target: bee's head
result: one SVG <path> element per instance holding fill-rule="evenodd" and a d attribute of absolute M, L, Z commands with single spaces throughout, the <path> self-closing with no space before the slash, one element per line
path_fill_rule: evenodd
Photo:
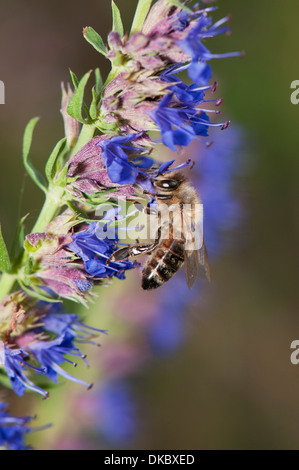
<path fill-rule="evenodd" d="M 170 172 L 165 175 L 160 175 L 156 177 L 153 181 L 153 185 L 156 191 L 156 196 L 158 200 L 164 201 L 168 204 L 178 202 L 187 204 L 191 203 L 198 202 L 199 198 L 196 191 L 182 172 L 174 171 L 175 172 Z"/>
<path fill-rule="evenodd" d="M 166 195 L 167 194 L 171 194 L 180 187 L 180 186 L 185 180 L 185 176 L 180 172 L 171 172 L 166 175 L 158 175 L 153 181 L 153 185 L 158 194 L 161 192 Z"/>

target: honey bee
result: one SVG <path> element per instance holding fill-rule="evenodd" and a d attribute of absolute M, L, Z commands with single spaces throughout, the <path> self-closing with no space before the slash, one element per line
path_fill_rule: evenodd
<path fill-rule="evenodd" d="M 198 208 L 202 208 L 200 199 L 195 189 L 181 171 L 175 171 L 164 175 L 158 175 L 153 181 L 153 185 L 156 191 L 155 197 L 157 202 L 156 209 L 158 216 L 158 226 L 156 239 L 153 243 L 142 245 L 140 243 L 116 250 L 110 260 L 117 261 L 133 256 L 138 256 L 146 253 L 150 255 L 143 268 L 142 275 L 141 287 L 146 290 L 158 288 L 171 278 L 184 264 L 187 284 L 191 290 L 199 274 L 203 274 L 210 281 L 210 268 L 201 228 L 202 212 L 198 215 Z"/>

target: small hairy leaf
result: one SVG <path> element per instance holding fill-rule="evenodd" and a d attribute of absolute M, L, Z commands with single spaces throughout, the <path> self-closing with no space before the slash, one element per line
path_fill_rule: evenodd
<path fill-rule="evenodd" d="M 20 220 L 17 227 L 16 232 L 13 243 L 10 255 L 11 255 L 12 263 L 18 255 L 18 253 L 23 247 L 25 235 L 24 230 L 24 223 L 29 214 L 28 214 L 23 217 Z"/>
<path fill-rule="evenodd" d="M 123 37 L 124 33 L 124 29 L 120 13 L 119 9 L 116 5 L 114 1 L 115 0 L 112 0 L 112 19 L 113 21 L 112 26 L 112 30 L 117 32 L 118 34 L 119 32 L 120 37 Z"/>
<path fill-rule="evenodd" d="M 63 138 L 57 143 L 52 152 L 46 164 L 45 171 L 45 173 L 49 182 L 52 182 L 56 172 L 56 163 L 58 158 L 62 153 L 66 153 L 67 149 L 66 142 L 67 138 Z"/>
<path fill-rule="evenodd" d="M 95 87 L 93 87 L 92 90 L 92 101 L 89 110 L 90 117 L 94 120 L 97 118 L 97 108 L 98 98 L 97 94 L 95 90 Z"/>
<path fill-rule="evenodd" d="M 74 72 L 73 73 L 70 69 L 70 73 L 73 85 L 74 85 L 75 89 L 77 89 L 79 84 L 79 81 L 77 77 Z"/>
<path fill-rule="evenodd" d="M 83 34 L 86 40 L 100 53 L 105 56 L 107 55 L 107 51 L 104 43 L 103 40 L 99 34 L 91 27 L 85 27 L 83 30 Z"/>
<path fill-rule="evenodd" d="M 0 270 L 5 272 L 9 272 L 11 269 L 11 265 L 9 256 L 5 242 L 3 238 L 1 227 L 1 224 L 0 227 Z"/>
<path fill-rule="evenodd" d="M 101 75 L 100 69 L 98 68 L 97 67 L 94 71 L 95 77 L 95 91 L 97 94 L 99 98 L 103 85 L 103 81 Z"/>
<path fill-rule="evenodd" d="M 84 103 L 84 93 L 86 85 L 92 71 L 88 71 L 83 77 L 80 81 L 74 93 L 69 102 L 67 109 L 68 114 L 75 119 L 84 124 L 86 124 L 86 120 L 84 118 L 82 114 L 82 108 L 89 114 L 85 104 Z"/>
<path fill-rule="evenodd" d="M 36 298 L 43 301 L 54 303 L 59 303 L 62 301 L 47 295 L 42 289 L 40 289 L 36 286 L 35 285 L 34 290 L 32 289 L 20 280 L 18 280 L 19 283 L 22 289 L 31 297 Z"/>
<path fill-rule="evenodd" d="M 30 160 L 29 156 L 29 152 L 31 147 L 33 131 L 39 119 L 38 117 L 37 117 L 30 120 L 25 129 L 23 140 L 23 162 L 26 170 L 31 179 L 36 183 L 38 187 L 46 193 L 47 189 L 45 180 L 42 176 L 33 166 Z"/>

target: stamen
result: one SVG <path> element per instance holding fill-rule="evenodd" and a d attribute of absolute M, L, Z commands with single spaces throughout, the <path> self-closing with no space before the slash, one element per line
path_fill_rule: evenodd
<path fill-rule="evenodd" d="M 211 89 L 211 93 L 214 93 L 216 91 L 217 87 L 217 81 L 215 81 Z"/>
<path fill-rule="evenodd" d="M 221 128 L 221 130 L 223 130 L 227 129 L 228 125 L 229 127 L 230 121 L 227 121 Z"/>

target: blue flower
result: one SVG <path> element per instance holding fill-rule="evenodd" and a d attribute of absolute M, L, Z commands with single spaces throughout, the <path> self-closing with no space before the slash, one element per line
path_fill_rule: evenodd
<path fill-rule="evenodd" d="M 97 145 L 101 147 L 103 152 L 102 157 L 107 169 L 108 175 L 112 182 L 124 185 L 131 185 L 136 183 L 148 192 L 155 192 L 151 182 L 157 173 L 154 169 L 158 162 L 148 156 L 140 155 L 129 161 L 129 157 L 127 151 L 137 155 L 145 152 L 145 148 L 125 144 L 134 140 L 138 140 L 144 133 L 140 133 L 138 134 L 129 134 L 126 136 L 117 136 L 107 139 L 100 140 Z M 95 265 L 93 262 L 92 264 L 93 268 Z"/>
<path fill-rule="evenodd" d="M 109 177 L 112 182 L 123 185 L 126 184 L 134 184 L 139 174 L 144 175 L 143 169 L 151 168 L 153 161 L 151 158 L 144 156 L 140 156 L 136 159 L 132 161 L 129 161 L 128 152 L 133 152 L 136 154 L 141 154 L 145 152 L 144 148 L 132 145 L 125 145 L 141 137 L 143 133 L 137 134 L 128 134 L 125 136 L 116 136 L 109 139 L 103 139 L 97 144 L 103 151 L 102 158 L 106 166 Z"/>
<path fill-rule="evenodd" d="M 240 202 L 234 193 L 234 185 L 235 177 L 242 172 L 242 163 L 239 156 L 242 149 L 242 134 L 238 128 L 234 127 L 224 134 L 221 135 L 221 140 L 216 133 L 213 137 L 213 144 L 209 149 L 204 152 L 200 161 L 193 169 L 194 181 L 202 200 L 204 208 L 204 223 L 203 227 L 205 240 L 209 256 L 218 254 L 224 249 L 227 238 L 226 233 L 240 224 L 244 216 L 244 210 Z"/>
<path fill-rule="evenodd" d="M 73 337 L 76 342 L 84 343 L 97 344 L 90 339 L 98 335 L 100 333 L 107 334 L 107 331 L 90 327 L 80 322 L 78 315 L 74 314 L 62 313 L 54 313 L 50 312 L 50 313 L 44 315 L 41 319 L 42 326 L 44 330 L 49 331 L 58 335 L 65 333 Z"/>
<path fill-rule="evenodd" d="M 187 67 L 180 65 L 182 64 L 178 64 L 167 69 L 161 76 L 163 80 L 170 83 L 170 89 L 175 95 L 179 101 L 186 104 L 190 104 L 197 105 L 206 101 L 204 99 L 205 95 L 205 91 L 209 90 L 213 90 L 213 86 L 210 85 L 198 87 L 195 83 L 189 86 L 186 84 L 176 76 L 179 72 L 183 71 Z"/>
<path fill-rule="evenodd" d="M 180 347 L 186 339 L 187 329 L 185 314 L 186 307 L 190 302 L 196 291 L 194 290 L 190 292 L 181 272 L 177 274 L 175 277 L 165 285 L 158 294 L 158 299 L 156 313 L 148 324 L 146 332 L 147 340 L 154 354 L 163 355 L 172 353 Z"/>
<path fill-rule="evenodd" d="M 156 176 L 170 172 L 177 171 L 189 166 L 192 164 L 190 159 L 185 162 L 173 168 L 170 168 L 171 166 L 175 161 L 175 160 L 168 161 L 161 164 L 157 171 L 154 173 L 154 177 L 156 177 Z"/>
<path fill-rule="evenodd" d="M 29 359 L 29 353 L 23 349 L 12 349 L 5 347 L 4 350 L 4 366 L 8 377 L 10 381 L 14 391 L 17 395 L 21 396 L 25 393 L 26 389 L 34 391 L 42 395 L 46 398 L 49 394 L 47 392 L 36 385 L 23 373 L 29 367 L 33 369 L 40 374 L 44 374 L 45 370 L 42 368 L 38 368 L 34 367 L 26 362 L 26 359 Z"/>
<path fill-rule="evenodd" d="M 211 123 L 209 118 L 205 111 L 207 110 L 200 109 L 196 106 L 200 103 L 198 101 L 188 102 L 181 102 L 176 99 L 172 91 L 163 97 L 155 111 L 149 113 L 157 125 L 161 133 L 163 143 L 171 149 L 171 150 L 176 151 L 176 146 L 187 146 L 195 139 L 201 140 L 198 138 L 208 136 L 208 128 L 209 126 L 225 128 L 229 123 Z"/>
<path fill-rule="evenodd" d="M 128 445 L 136 435 L 137 429 L 137 410 L 131 388 L 127 382 L 115 380 L 103 384 L 98 393 L 98 430 L 106 441 L 111 445 Z"/>
<path fill-rule="evenodd" d="M 73 376 L 60 367 L 60 365 L 66 362 L 70 363 L 75 366 L 77 364 L 65 357 L 67 355 L 78 357 L 85 359 L 85 357 L 81 352 L 74 344 L 74 335 L 65 330 L 64 332 L 55 338 L 54 340 L 48 341 L 37 340 L 32 342 L 28 345 L 28 349 L 34 356 L 36 360 L 40 363 L 44 370 L 47 377 L 56 383 L 58 382 L 58 374 L 65 378 L 83 385 L 90 389 L 91 385 Z"/>
<path fill-rule="evenodd" d="M 96 278 L 110 278 L 114 276 L 120 279 L 125 279 L 125 271 L 134 267 L 133 263 L 127 260 L 120 262 L 109 262 L 109 266 L 107 263 L 108 260 L 117 248 L 116 246 L 117 240 L 107 238 L 103 239 L 98 237 L 98 229 L 99 227 L 97 222 L 92 222 L 86 230 L 73 234 L 73 241 L 69 244 L 69 248 L 79 256 L 83 260 L 85 267 L 87 273 Z"/>
<path fill-rule="evenodd" d="M 203 85 L 207 85 L 212 77 L 212 71 L 210 66 L 206 62 L 212 59 L 240 56 L 240 52 L 234 52 L 223 54 L 213 54 L 205 47 L 201 41 L 203 39 L 211 37 L 228 32 L 230 28 L 221 26 L 229 20 L 229 17 L 222 18 L 213 25 L 211 18 L 201 13 L 201 16 L 196 20 L 196 24 L 191 29 L 185 38 L 179 41 L 178 44 L 182 49 L 186 53 L 190 56 L 191 62 L 187 67 L 189 76 L 196 84 Z"/>
<path fill-rule="evenodd" d="M 0 358 L 4 365 L 5 370 L 15 392 L 19 395 L 23 395 L 27 389 L 37 392 L 47 398 L 49 394 L 44 390 L 35 384 L 27 377 L 26 373 L 28 369 L 33 369 L 37 374 L 42 374 L 57 383 L 58 374 L 69 380 L 74 381 L 90 388 L 91 385 L 73 376 L 62 369 L 61 365 L 67 362 L 75 366 L 78 365 L 66 356 L 78 357 L 84 360 L 87 365 L 86 357 L 74 343 L 86 343 L 98 345 L 93 339 L 100 333 L 106 334 L 106 331 L 88 326 L 80 322 L 78 316 L 74 314 L 63 313 L 59 310 L 60 306 L 46 302 L 39 302 L 36 306 L 36 314 L 38 313 L 36 320 L 36 326 L 32 325 L 30 332 L 25 333 L 15 338 L 15 343 L 20 349 L 9 348 L 0 342 Z M 38 367 L 31 365 L 32 360 L 38 363 Z M 52 333 L 50 337 L 49 332 Z"/>
<path fill-rule="evenodd" d="M 24 435 L 32 431 L 26 424 L 31 421 L 33 417 L 27 416 L 18 418 L 10 416 L 5 410 L 7 406 L 5 403 L 0 403 L 0 448 L 3 448 L 7 450 L 27 450 L 29 449 L 24 443 Z"/>

